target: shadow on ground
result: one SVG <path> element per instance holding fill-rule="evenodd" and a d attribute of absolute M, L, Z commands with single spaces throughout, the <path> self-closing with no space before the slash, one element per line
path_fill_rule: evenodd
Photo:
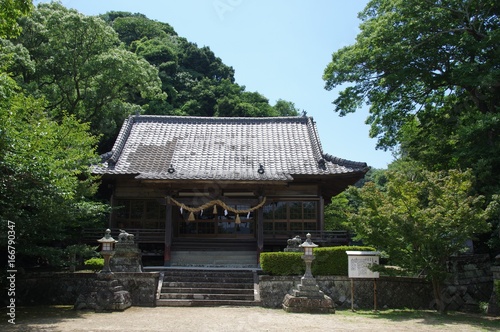
<path fill-rule="evenodd" d="M 494 317 L 483 315 L 470 313 L 452 312 L 445 314 L 441 314 L 435 311 L 419 310 L 383 310 L 378 312 L 368 311 L 358 311 L 352 314 L 375 319 L 385 319 L 397 322 L 413 321 L 418 320 L 419 324 L 436 326 L 440 326 L 440 325 L 449 327 L 455 324 L 466 324 L 472 327 L 485 329 L 487 331 L 500 331 L 500 317 Z"/>
<path fill-rule="evenodd" d="M 417 331 L 500 331 L 500 317 L 491 317 L 477 314 L 452 312 L 444 316 L 433 311 L 403 310 L 363 311 L 338 310 L 334 315 L 319 315 L 316 320 L 323 322 L 321 326 L 329 328 L 335 326 L 341 330 L 342 323 L 347 324 L 345 330 L 351 331 L 354 327 L 360 331 L 370 331 L 385 330 L 398 331 L 402 326 L 404 330 Z M 79 311 L 73 310 L 72 306 L 38 306 L 34 307 L 16 307 L 16 325 L 12 325 L 7 322 L 8 317 L 4 308 L 1 313 L 4 318 L 0 321 L 0 331 L 38 331 L 87 331 L 91 330 L 122 331 L 126 329 L 137 331 L 144 331 L 144 325 L 132 325 L 138 322 L 124 320 L 122 325 L 112 328 L 111 323 L 122 314 L 95 313 L 91 311 Z M 197 316 L 190 321 L 182 321 L 190 326 L 192 331 L 220 331 L 220 327 L 225 325 L 212 324 L 213 329 L 201 328 L 198 320 L 222 315 L 219 309 L 223 311 L 227 317 L 244 322 L 247 326 L 258 324 L 267 328 L 274 325 L 277 320 L 284 322 L 300 320 L 310 318 L 309 314 L 289 314 L 277 309 L 225 307 L 217 308 L 205 308 L 193 311 L 193 308 L 172 308 L 163 310 L 158 308 L 132 308 L 125 312 L 130 319 L 138 321 L 145 320 L 144 324 L 151 324 L 152 331 L 162 326 L 152 324 L 155 320 L 161 319 L 170 320 L 178 315 L 192 316 L 195 311 Z M 255 329 L 242 329 L 237 331 L 251 331 Z M 271 329 L 268 331 L 280 331 Z"/>
<path fill-rule="evenodd" d="M 0 321 L 0 330 L 4 330 L 4 327 L 13 327 L 22 323 L 25 327 L 29 327 L 32 323 L 37 325 L 41 324 L 49 326 L 57 323 L 63 321 L 83 318 L 85 314 L 93 313 L 90 311 L 78 311 L 73 309 L 73 306 L 69 305 L 57 305 L 53 306 L 46 306 L 24 307 L 16 307 L 15 318 L 15 326 L 7 321 L 10 319 L 5 309 L 2 316 L 7 318 Z"/>

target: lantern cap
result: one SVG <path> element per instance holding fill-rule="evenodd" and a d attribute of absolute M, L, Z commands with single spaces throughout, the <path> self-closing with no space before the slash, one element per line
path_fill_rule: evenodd
<path fill-rule="evenodd" d="M 311 238 L 311 234 L 309 232 L 306 236 L 306 240 L 300 245 L 299 246 L 299 247 L 306 248 L 313 248 L 318 247 L 318 245 L 312 242 Z"/>
<path fill-rule="evenodd" d="M 97 240 L 97 242 L 102 243 L 114 243 L 118 242 L 111 236 L 111 231 L 110 229 L 106 229 L 104 237 L 100 238 L 102 239 Z"/>

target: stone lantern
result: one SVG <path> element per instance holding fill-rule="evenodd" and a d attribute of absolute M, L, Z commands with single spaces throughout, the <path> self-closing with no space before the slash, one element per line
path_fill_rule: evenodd
<path fill-rule="evenodd" d="M 103 255 L 104 261 L 104 265 L 102 271 L 99 273 L 108 273 L 108 274 L 112 273 L 109 263 L 111 258 L 114 254 L 114 246 L 117 241 L 112 238 L 111 234 L 111 230 L 106 228 L 105 235 L 100 239 L 96 241 L 102 244 L 101 253 L 102 257 Z"/>
<path fill-rule="evenodd" d="M 309 232 L 306 236 L 306 240 L 299 247 L 303 248 L 304 250 L 304 254 L 302 258 L 305 262 L 306 266 L 306 270 L 304 275 L 301 279 L 313 279 L 314 281 L 314 278 L 311 271 L 311 266 L 312 262 L 315 258 L 313 252 L 313 248 L 315 248 L 319 246 L 315 244 L 314 244 L 311 239 L 311 235 Z"/>
<path fill-rule="evenodd" d="M 288 312 L 305 313 L 335 313 L 334 303 L 332 299 L 321 291 L 311 271 L 311 265 L 314 258 L 313 249 L 319 245 L 314 244 L 311 239 L 311 234 L 307 233 L 305 242 L 299 246 L 304 249 L 304 255 L 301 256 L 306 265 L 306 270 L 304 275 L 301 279 L 301 282 L 296 289 L 294 289 L 292 294 L 285 295 L 282 305 L 283 309 Z"/>

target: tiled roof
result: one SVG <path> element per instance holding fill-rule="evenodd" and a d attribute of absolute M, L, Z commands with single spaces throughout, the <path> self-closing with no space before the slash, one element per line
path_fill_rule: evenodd
<path fill-rule="evenodd" d="M 340 159 L 323 153 L 314 121 L 309 117 L 236 118 L 162 116 L 131 116 L 124 123 L 112 151 L 103 156 L 105 162 L 94 169 L 97 174 L 134 174 L 138 179 L 235 180 L 258 181 L 291 181 L 295 175 L 335 175 L 347 173 L 365 173 L 368 164 Z"/>

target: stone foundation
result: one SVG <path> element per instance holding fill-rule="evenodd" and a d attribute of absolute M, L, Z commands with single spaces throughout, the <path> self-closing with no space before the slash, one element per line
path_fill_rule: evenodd
<path fill-rule="evenodd" d="M 428 309 L 433 300 L 432 293 L 432 285 L 424 280 L 415 278 L 407 278 L 383 277 L 377 280 L 377 308 L 401 308 Z M 259 284 L 261 303 L 262 307 L 275 308 L 281 308 L 284 297 L 288 294 L 293 295 L 293 291 L 297 288 L 301 281 L 301 277 L 285 276 L 272 276 L 262 275 L 259 279 Z M 334 302 L 336 307 L 342 309 L 351 309 L 351 281 L 348 277 L 336 276 L 320 276 L 315 278 L 319 287 L 323 293 L 331 298 Z M 374 285 L 373 280 L 354 279 L 354 303 L 353 307 L 357 309 L 374 309 L 374 300 L 373 293 Z"/>
<path fill-rule="evenodd" d="M 16 304 L 23 305 L 74 305 L 81 294 L 90 293 L 94 285 L 94 281 L 97 277 L 97 273 L 31 273 L 23 276 L 19 275 L 16 285 Z M 159 276 L 159 272 L 136 273 L 124 272 L 122 273 L 118 272 L 113 274 L 113 278 L 119 281 L 125 290 L 129 292 L 132 305 L 137 306 L 152 307 L 156 305 L 156 294 Z"/>
<path fill-rule="evenodd" d="M 113 274 L 101 274 L 96 275 L 91 284 L 91 287 L 85 292 L 79 295 L 73 307 L 78 310 L 87 309 L 91 309 L 97 312 L 118 311 L 122 311 L 130 307 L 132 303 L 131 302 L 130 293 L 122 288 L 123 287 Z"/>

